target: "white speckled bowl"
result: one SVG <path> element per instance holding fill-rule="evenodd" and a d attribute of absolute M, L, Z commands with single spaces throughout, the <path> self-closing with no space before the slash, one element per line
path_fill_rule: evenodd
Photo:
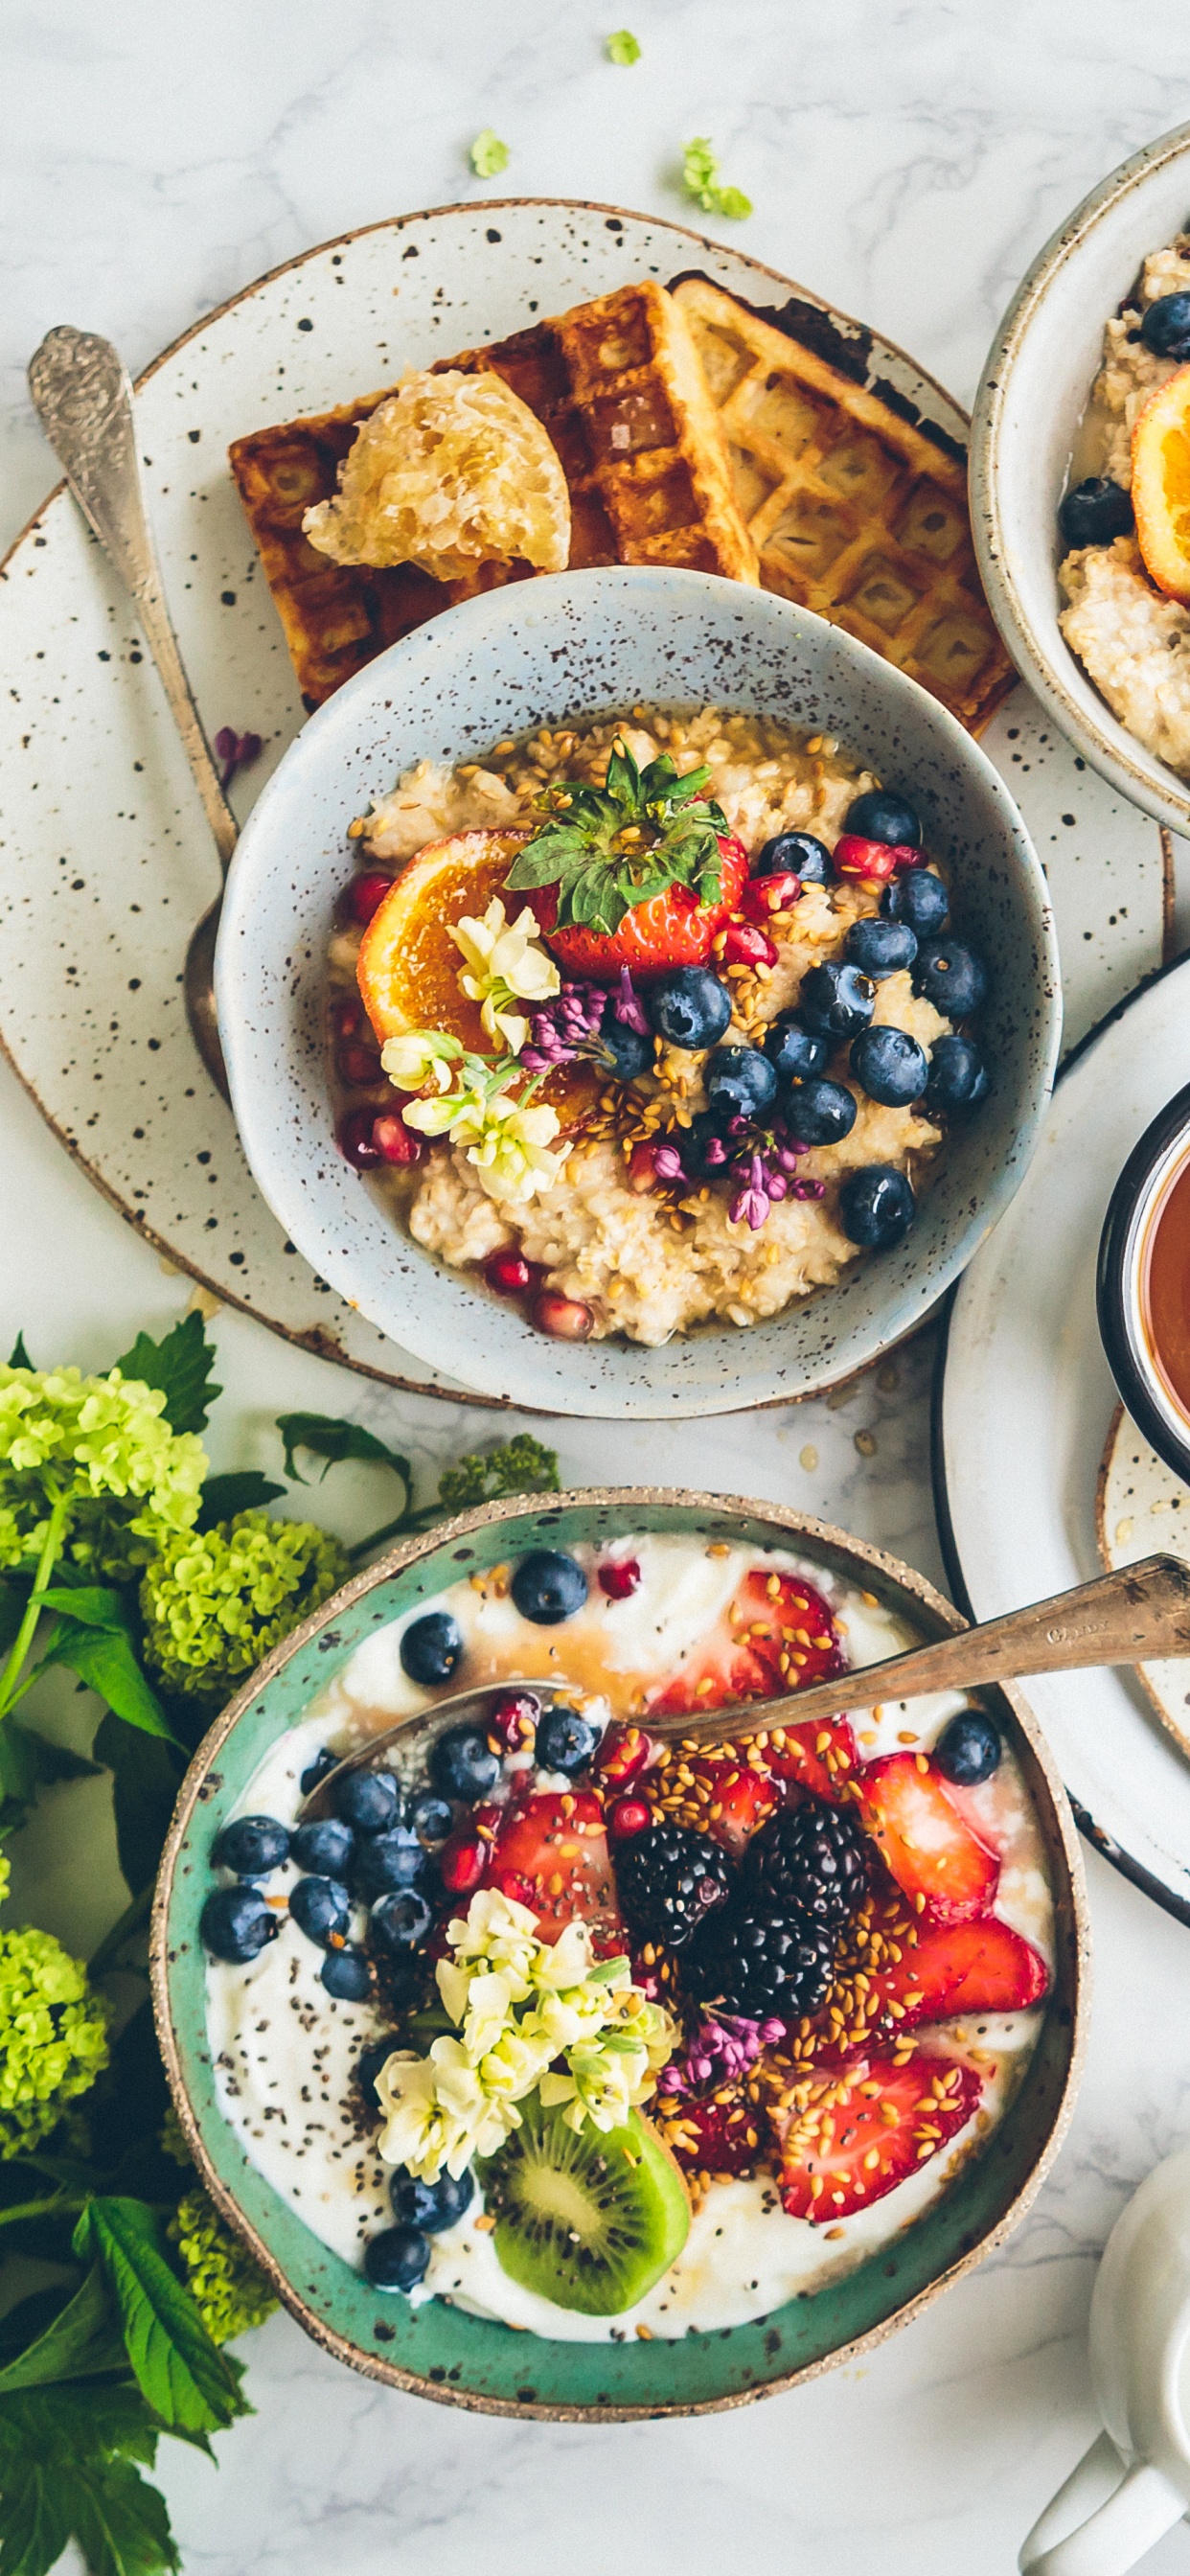
<path fill-rule="evenodd" d="M 1041 870 L 1012 799 L 978 746 L 931 697 L 848 635 L 778 597 L 687 570 L 613 567 L 509 587 L 450 611 L 394 646 L 343 687 L 306 725 L 257 803 L 237 848 L 225 899 L 217 962 L 217 1005 L 240 1136 L 258 1184 L 292 1240 L 317 1272 L 403 1347 L 482 1391 L 530 1408 L 603 1417 L 699 1415 L 791 1399 L 840 1381 L 909 1331 L 961 1271 L 1010 1199 L 1028 1164 L 1052 1081 L 1060 1030 L 1060 987 L 1054 931 Z M 399 1231 L 337 1150 L 322 1063 L 324 959 L 335 897 L 349 872 L 346 826 L 417 757 L 459 761 L 538 723 L 643 701 L 722 703 L 833 731 L 854 756 L 915 797 L 930 844 L 952 872 L 957 926 L 987 955 L 994 981 L 982 1023 L 995 1082 L 989 1103 L 952 1141 L 907 1242 L 895 1252 L 862 1258 L 842 1280 L 762 1326 L 703 1328 L 656 1351 L 617 1341 L 572 1345 L 537 1334 L 518 1313 L 430 1258 Z"/>
<path fill-rule="evenodd" d="M 1069 740 L 1120 793 L 1179 834 L 1190 831 L 1190 784 L 1143 748 L 1114 717 L 1061 636 L 1056 572 L 1064 550 L 1056 521 L 1075 437 L 1101 358 L 1103 329 L 1133 284 L 1146 255 L 1166 243 L 1190 218 L 1190 125 L 1183 125 L 1128 159 L 1087 197 L 1046 244 L 1011 303 L 989 351 L 973 414 L 970 447 L 970 501 L 976 548 L 988 600 L 1011 657 Z"/>

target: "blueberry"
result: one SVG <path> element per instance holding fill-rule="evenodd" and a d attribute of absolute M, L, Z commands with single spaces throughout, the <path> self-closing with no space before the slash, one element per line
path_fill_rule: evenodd
<path fill-rule="evenodd" d="M 1002 1756 L 1002 1744 L 997 1728 L 981 1709 L 963 1710 L 948 1722 L 936 1746 L 934 1757 L 937 1767 L 945 1777 L 957 1785 L 974 1785 L 990 1777 L 999 1766 Z"/>
<path fill-rule="evenodd" d="M 289 1856 L 291 1841 L 289 1829 L 268 1815 L 253 1815 L 235 1819 L 223 1828 L 214 1845 L 212 1859 L 216 1865 L 228 1868 L 245 1878 L 263 1875 L 282 1865 Z"/>
<path fill-rule="evenodd" d="M 711 1108 L 717 1115 L 758 1118 L 775 1100 L 778 1076 L 770 1059 L 757 1048 L 734 1045 L 717 1048 L 705 1070 L 705 1085 Z"/>
<path fill-rule="evenodd" d="M 463 1636 L 456 1620 L 448 1612 L 431 1612 L 415 1621 L 403 1634 L 400 1646 L 400 1660 L 403 1669 L 412 1680 L 423 1686 L 435 1686 L 449 1680 L 457 1668 L 463 1653 Z"/>
<path fill-rule="evenodd" d="M 911 967 L 916 958 L 918 946 L 916 933 L 907 922 L 871 917 L 856 920 L 852 925 L 846 940 L 846 957 L 873 980 L 881 980 L 895 972 Z"/>
<path fill-rule="evenodd" d="M 395 2032 L 389 2031 L 380 2038 L 366 2044 L 355 2061 L 353 2079 L 369 2109 L 379 2112 L 380 2104 L 375 2078 L 395 2048 L 401 2044 Z"/>
<path fill-rule="evenodd" d="M 339 1816 L 362 1834 L 386 1831 L 396 1822 L 399 1813 L 400 1797 L 397 1781 L 390 1772 L 359 1769 L 345 1775 L 338 1789 L 335 1802 Z"/>
<path fill-rule="evenodd" d="M 865 1248 L 890 1249 L 903 1241 L 913 1223 L 916 1207 L 913 1191 L 905 1175 L 893 1166 L 874 1164 L 852 1171 L 842 1185 L 839 1198 L 839 1215 L 843 1230 L 851 1241 Z"/>
<path fill-rule="evenodd" d="M 1067 493 L 1060 506 L 1058 516 L 1063 539 L 1072 547 L 1107 544 L 1120 535 L 1129 533 L 1134 525 L 1134 512 L 1129 492 L 1109 478 L 1092 477 L 1084 480 Z"/>
<path fill-rule="evenodd" d="M 881 912 L 884 919 L 909 925 L 919 939 L 939 933 L 949 918 L 949 893 L 943 881 L 932 869 L 915 869 L 906 871 L 886 885 L 881 900 Z"/>
<path fill-rule="evenodd" d="M 409 1812 L 409 1824 L 425 1847 L 435 1850 L 444 1843 L 452 1830 L 453 1820 L 451 1807 L 444 1799 L 431 1792 L 423 1792 L 413 1800 Z"/>
<path fill-rule="evenodd" d="M 915 808 L 903 797 L 893 792 L 877 789 L 863 794 L 851 804 L 845 819 L 844 832 L 885 844 L 915 848 L 921 844 L 922 826 Z"/>
<path fill-rule="evenodd" d="M 416 1889 L 406 1888 L 385 1894 L 372 1908 L 369 1919 L 369 1937 L 384 1951 L 397 1954 L 414 1949 L 423 1941 L 433 1921 L 432 1909 L 425 1896 Z"/>
<path fill-rule="evenodd" d="M 793 871 L 805 883 L 827 884 L 834 873 L 830 854 L 823 843 L 809 834 L 796 831 L 787 831 L 767 840 L 751 864 L 751 875 L 759 877 Z"/>
<path fill-rule="evenodd" d="M 933 1046 L 925 1098 L 927 1110 L 951 1114 L 972 1109 L 986 1097 L 990 1087 L 988 1075 L 978 1047 L 965 1035 L 955 1033 L 940 1037 Z"/>
<path fill-rule="evenodd" d="M 610 1002 L 605 1012 L 600 1034 L 602 1043 L 614 1059 L 614 1077 L 625 1082 L 631 1081 L 652 1067 L 654 1054 L 651 1038 L 616 1018 L 614 1006 Z"/>
<path fill-rule="evenodd" d="M 350 1826 L 338 1819 L 328 1818 L 300 1826 L 293 1835 L 292 1857 L 301 1871 L 326 1873 L 335 1878 L 345 1878 L 355 1849 L 355 1836 Z"/>
<path fill-rule="evenodd" d="M 580 1772 L 590 1760 L 598 1740 L 597 1730 L 573 1707 L 555 1704 L 543 1713 L 536 1726 L 535 1755 L 538 1766 L 545 1770 L 571 1775 Z"/>
<path fill-rule="evenodd" d="M 242 1964 L 256 1956 L 278 1931 L 277 1917 L 257 1888 L 248 1885 L 213 1890 L 205 1900 L 200 1921 L 200 1933 L 204 1945 L 215 1957 L 234 1964 Z"/>
<path fill-rule="evenodd" d="M 725 984 L 706 967 L 688 967 L 671 971 L 648 987 L 643 998 L 653 1029 L 668 1043 L 687 1049 L 709 1048 L 724 1034 L 732 1015 L 731 996 Z"/>
<path fill-rule="evenodd" d="M 781 1079 L 789 1081 L 804 1080 L 824 1072 L 830 1057 L 831 1048 L 829 1038 L 806 1027 L 793 1011 L 782 1012 L 769 1026 L 763 1042 L 765 1051 Z"/>
<path fill-rule="evenodd" d="M 335 1999 L 347 2002 L 361 2002 L 370 1994 L 372 1980 L 370 1967 L 364 1954 L 359 1948 L 345 1947 L 328 1950 L 322 1962 L 320 1974 L 324 1987 Z"/>
<path fill-rule="evenodd" d="M 484 1730 L 472 1724 L 461 1724 L 446 1731 L 433 1746 L 428 1763 L 432 1783 L 443 1798 L 472 1803 L 486 1796 L 500 1776 L 500 1756 L 490 1748 Z"/>
<path fill-rule="evenodd" d="M 417 1835 L 405 1827 L 398 1827 L 388 1833 L 367 1838 L 358 1851 L 353 1879 L 354 1888 L 364 1900 L 369 1902 L 393 1890 L 419 1886 L 425 1878 L 429 1865 L 425 1850 Z"/>
<path fill-rule="evenodd" d="M 512 1598 L 521 1615 L 534 1624 L 553 1626 L 575 1615 L 582 1607 L 587 1597 L 588 1587 L 587 1577 L 575 1559 L 563 1552 L 543 1549 L 532 1551 L 517 1563 L 511 1582 Z"/>
<path fill-rule="evenodd" d="M 814 1078 L 790 1087 L 783 1111 L 786 1126 L 796 1141 L 809 1146 L 834 1144 L 846 1137 L 855 1123 L 858 1107 L 850 1088 L 828 1078 Z"/>
<path fill-rule="evenodd" d="M 876 989 L 868 977 L 852 964 L 833 962 L 813 967 L 803 979 L 798 1006 L 799 1017 L 814 1032 L 837 1041 L 853 1037 L 871 1021 Z"/>
<path fill-rule="evenodd" d="M 385 2230 L 366 2240 L 363 2251 L 364 2270 L 370 2285 L 381 2292 L 409 2292 L 422 2280 L 429 2265 L 431 2250 L 429 2239 L 421 2230 L 411 2225 L 401 2224 Z"/>
<path fill-rule="evenodd" d="M 346 1885 L 337 1879 L 323 1875 L 310 1875 L 300 1878 L 289 1894 L 289 1912 L 298 1926 L 313 1941 L 324 1947 L 332 1934 L 342 1935 L 346 1932 L 350 1911 L 350 1899 Z"/>
<path fill-rule="evenodd" d="M 731 1142 L 724 1136 L 724 1120 L 712 1110 L 696 1113 L 689 1128 L 683 1132 L 681 1149 L 684 1167 L 692 1179 L 711 1179 L 721 1175 L 733 1152 Z"/>
<path fill-rule="evenodd" d="M 920 948 L 913 979 L 915 988 L 938 1010 L 953 1019 L 961 1019 L 977 1011 L 987 994 L 988 978 L 982 959 L 965 943 L 951 936 L 928 943 Z"/>
<path fill-rule="evenodd" d="M 311 1764 L 300 1776 L 300 1789 L 303 1797 L 309 1797 L 342 1757 L 327 1746 L 322 1746 Z"/>
<path fill-rule="evenodd" d="M 471 2204 L 476 2190 L 470 2169 L 457 2179 L 444 2170 L 434 2183 L 416 2178 L 404 2168 L 397 2168 L 390 2181 L 390 2196 L 395 2217 L 404 2224 L 431 2235 L 455 2225 Z"/>
<path fill-rule="evenodd" d="M 851 1071 L 869 1098 L 884 1106 L 903 1107 L 920 1098 L 926 1087 L 929 1066 L 923 1048 L 909 1035 L 895 1026 L 881 1025 L 864 1030 L 852 1045 L 849 1059 Z"/>
<path fill-rule="evenodd" d="M 1140 327 L 1140 339 L 1151 353 L 1180 361 L 1190 358 L 1190 293 L 1182 291 L 1168 294 L 1155 300 L 1144 312 Z"/>

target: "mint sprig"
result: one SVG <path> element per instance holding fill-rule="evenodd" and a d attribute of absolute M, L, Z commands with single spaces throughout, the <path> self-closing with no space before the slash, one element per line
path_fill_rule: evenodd
<path fill-rule="evenodd" d="M 603 788 L 581 783 L 555 783 L 539 801 L 550 819 L 516 857 L 507 882 L 511 891 L 557 886 L 557 927 L 576 926 L 612 936 L 628 913 L 679 883 L 696 891 L 702 907 L 721 897 L 720 837 L 729 829 L 720 807 L 702 793 L 712 772 L 705 767 L 679 777 L 672 759 L 664 753 L 641 770 L 626 743 L 615 740 Z"/>

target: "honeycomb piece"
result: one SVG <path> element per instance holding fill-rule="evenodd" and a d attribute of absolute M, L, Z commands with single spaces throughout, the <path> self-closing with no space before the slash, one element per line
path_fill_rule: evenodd
<path fill-rule="evenodd" d="M 481 374 L 423 373 L 412 377 L 365 418 L 339 469 L 337 495 L 306 507 L 301 528 L 312 546 L 341 565 L 385 568 L 411 564 L 442 583 L 465 579 L 483 565 L 523 561 L 540 570 L 560 570 L 568 561 L 571 533 L 569 492 L 560 459 L 544 428 L 518 394 L 493 371 Z"/>

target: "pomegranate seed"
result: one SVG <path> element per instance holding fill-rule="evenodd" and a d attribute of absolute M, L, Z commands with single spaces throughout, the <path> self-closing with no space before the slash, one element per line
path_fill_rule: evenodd
<path fill-rule="evenodd" d="M 483 1875 L 488 1849 L 471 1830 L 463 1829 L 452 1835 L 444 1846 L 439 1857 L 439 1867 L 444 1887 L 453 1894 L 470 1893 L 478 1886 Z"/>
<path fill-rule="evenodd" d="M 351 997 L 343 997 L 336 1003 L 333 1014 L 333 1023 L 337 1035 L 342 1038 L 352 1038 L 360 1034 L 363 1024 L 363 1010 L 359 1001 Z"/>
<path fill-rule="evenodd" d="M 532 1265 L 512 1247 L 506 1247 L 491 1253 L 482 1265 L 483 1275 L 488 1286 L 498 1294 L 512 1296 L 524 1294 L 533 1287 L 535 1270 L 541 1276 L 538 1265 Z"/>
<path fill-rule="evenodd" d="M 598 1580 L 600 1588 L 609 1599 L 617 1600 L 629 1597 L 638 1589 L 641 1581 L 641 1571 L 639 1563 L 634 1557 L 626 1560 L 609 1562 L 598 1569 Z"/>
<path fill-rule="evenodd" d="M 719 945 L 724 964 L 754 966 L 761 964 L 774 965 L 779 957 L 777 947 L 762 929 L 751 923 L 733 920 L 727 926 Z"/>
<path fill-rule="evenodd" d="M 532 1319 L 538 1330 L 551 1336 L 576 1341 L 586 1340 L 593 1330 L 594 1316 L 591 1307 L 582 1301 L 568 1299 L 556 1292 L 543 1290 L 534 1298 L 531 1311 Z"/>
<path fill-rule="evenodd" d="M 837 843 L 832 862 L 840 874 L 879 883 L 887 882 L 901 867 L 922 865 L 924 855 L 919 849 L 905 845 L 892 845 L 878 842 L 856 835 L 844 835 Z"/>
<path fill-rule="evenodd" d="M 791 870 L 766 876 L 750 879 L 742 892 L 739 909 L 750 921 L 762 923 L 768 915 L 793 907 L 800 898 L 802 890 L 801 881 Z"/>
<path fill-rule="evenodd" d="M 618 1799 L 609 1811 L 608 1822 L 611 1833 L 617 1839 L 627 1838 L 647 1829 L 653 1820 L 651 1810 L 644 1800 L 631 1797 Z"/>
<path fill-rule="evenodd" d="M 508 1693 L 496 1700 L 489 1711 L 486 1721 L 487 1730 L 505 1753 L 532 1749 L 537 1721 L 540 1714 L 540 1703 L 533 1695 L 526 1693 Z"/>
<path fill-rule="evenodd" d="M 398 1114 L 383 1113 L 373 1121 L 372 1140 L 381 1158 L 389 1164 L 410 1167 L 421 1161 L 425 1148 L 423 1139 L 405 1124 L 403 1117 Z"/>
<path fill-rule="evenodd" d="M 347 903 L 353 917 L 363 925 L 369 923 L 390 890 L 394 878 L 380 871 L 367 871 L 355 876 L 347 891 Z"/>
<path fill-rule="evenodd" d="M 355 1169 L 363 1171 L 375 1168 L 382 1159 L 381 1152 L 373 1142 L 374 1110 L 366 1108 L 352 1112 L 341 1122 L 338 1132 L 338 1141 L 341 1152 Z"/>
<path fill-rule="evenodd" d="M 337 1053 L 337 1066 L 341 1079 L 349 1085 L 370 1085 L 380 1080 L 380 1068 L 377 1055 L 362 1043 L 353 1040 L 341 1043 Z"/>
<path fill-rule="evenodd" d="M 606 1729 L 594 1758 L 594 1767 L 604 1779 L 616 1785 L 627 1785 L 644 1768 L 651 1751 L 650 1739 L 638 1726 L 614 1723 Z"/>
<path fill-rule="evenodd" d="M 503 1896 L 511 1901 L 524 1905 L 534 1912 L 538 1910 L 538 1892 L 531 1881 L 522 1875 L 511 1870 L 500 1873 L 495 1883 Z"/>

